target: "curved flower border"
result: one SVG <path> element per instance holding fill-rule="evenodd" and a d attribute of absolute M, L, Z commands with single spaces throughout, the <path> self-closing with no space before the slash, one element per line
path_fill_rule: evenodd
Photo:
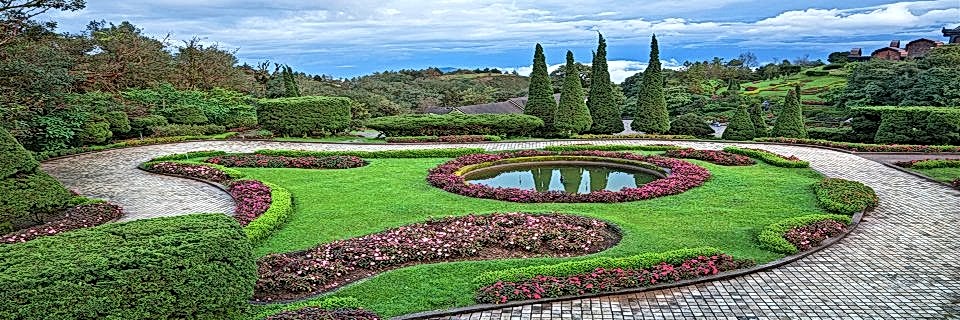
<path fill-rule="evenodd" d="M 711 177 L 707 169 L 685 161 L 657 156 L 648 156 L 623 152 L 586 151 L 556 152 L 533 150 L 520 151 L 495 154 L 473 154 L 460 157 L 429 170 L 427 181 L 432 185 L 450 192 L 470 197 L 525 203 L 546 203 L 551 202 L 574 203 L 582 202 L 605 203 L 636 201 L 677 194 L 701 185 Z M 577 156 L 611 158 L 645 162 L 670 171 L 666 178 L 656 180 L 637 188 L 626 188 L 620 191 L 599 191 L 586 194 L 575 194 L 558 191 L 541 192 L 516 188 L 501 188 L 467 183 L 463 177 L 465 173 L 476 167 L 481 167 L 486 163 L 507 159 L 527 157 L 542 157 L 545 156 Z"/>

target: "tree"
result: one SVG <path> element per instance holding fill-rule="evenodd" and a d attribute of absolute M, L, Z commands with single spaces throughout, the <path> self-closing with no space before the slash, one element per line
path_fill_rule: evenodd
<path fill-rule="evenodd" d="M 206 46 L 202 45 L 197 37 L 184 42 L 184 47 L 179 47 L 174 57 L 177 68 L 172 77 L 175 85 L 181 89 L 198 89 L 209 90 L 216 87 L 237 90 L 243 88 L 245 79 L 241 77 L 241 71 L 235 67 L 238 61 L 234 55 L 235 51 L 222 50 L 217 44 Z"/>
<path fill-rule="evenodd" d="M 25 32 L 28 28 L 38 26 L 31 19 L 52 9 L 62 11 L 76 11 L 85 8 L 85 0 L 4 0 L 0 2 L 0 46 L 11 43 L 15 38 Z M 55 24 L 48 23 L 47 26 L 52 28 Z"/>
<path fill-rule="evenodd" d="M 668 131 L 670 126 L 669 119 L 669 115 L 663 90 L 663 77 L 661 73 L 661 65 L 659 59 L 659 51 L 656 36 L 654 35 L 651 41 L 651 49 L 649 62 L 644 74 L 642 85 L 638 97 L 637 112 L 634 117 L 631 127 L 634 131 L 640 131 L 646 133 L 663 133 Z"/>
<path fill-rule="evenodd" d="M 752 103 L 749 108 L 750 117 L 755 129 L 754 137 L 765 137 L 767 134 L 768 128 L 763 116 L 763 106 L 760 104 Z"/>
<path fill-rule="evenodd" d="M 602 34 L 598 34 L 599 37 L 597 51 L 593 54 L 592 69 L 592 75 L 587 103 L 590 115 L 592 119 L 592 125 L 589 131 L 594 133 L 603 134 L 616 134 L 624 130 L 620 107 L 615 101 L 615 97 L 612 86 L 606 58 L 606 44 Z"/>
<path fill-rule="evenodd" d="M 849 57 L 848 59 L 849 52 L 844 51 L 840 51 L 838 52 L 833 52 L 828 55 L 827 61 L 832 64 L 845 64 L 849 62 Z"/>
<path fill-rule="evenodd" d="M 283 82 L 284 87 L 285 97 L 300 97 L 300 91 L 291 67 L 285 66 L 282 76 Z"/>
<path fill-rule="evenodd" d="M 553 95 L 553 89 L 550 81 L 544 56 L 542 46 L 538 43 L 536 47 L 533 61 L 533 65 L 528 92 L 528 101 L 524 108 L 524 114 L 535 116 L 543 120 L 545 124 L 543 134 L 548 135 L 552 133 L 554 129 L 554 119 L 557 112 L 557 105 Z"/>
<path fill-rule="evenodd" d="M 751 120 L 751 118 L 746 106 L 741 105 L 737 109 L 727 126 L 722 135 L 722 138 L 726 140 L 752 140 L 755 136 L 755 128 Z"/>
<path fill-rule="evenodd" d="M 157 40 L 144 35 L 142 30 L 129 22 L 124 21 L 117 25 L 103 21 L 88 23 L 87 30 L 93 48 L 99 49 L 96 54 L 82 56 L 79 62 L 73 69 L 73 73 L 81 75 L 85 80 L 80 85 L 87 90 L 97 90 L 111 92 L 118 92 L 128 88 L 148 88 L 169 81 L 175 73 L 173 67 L 173 57 L 167 50 L 167 39 Z"/>
<path fill-rule="evenodd" d="M 715 131 L 704 120 L 700 115 L 692 113 L 688 113 L 678 116 L 671 124 L 668 134 L 675 135 L 689 135 L 697 137 L 712 137 Z"/>
<path fill-rule="evenodd" d="M 789 90 L 784 100 L 784 104 L 771 132 L 771 136 L 776 137 L 799 138 L 807 138 L 807 133 L 805 127 L 802 113 L 797 92 L 794 90 Z"/>
<path fill-rule="evenodd" d="M 567 136 L 583 132 L 587 130 L 591 127 L 592 121 L 590 112 L 585 101 L 583 90 L 580 80 L 579 75 L 575 73 L 567 73 L 563 83 L 560 100 L 557 109 L 554 126 L 556 131 L 561 134 Z M 573 53 L 569 50 L 566 57 L 568 70 L 574 67 L 575 63 Z"/>

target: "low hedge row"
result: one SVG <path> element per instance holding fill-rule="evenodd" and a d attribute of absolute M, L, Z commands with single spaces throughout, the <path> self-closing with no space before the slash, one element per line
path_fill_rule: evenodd
<path fill-rule="evenodd" d="M 792 144 L 821 146 L 858 152 L 917 152 L 930 153 L 953 152 L 960 152 L 960 146 L 913 145 L 898 145 L 894 144 L 890 145 L 858 143 L 839 142 L 824 140 L 808 139 L 788 138 L 779 137 L 775 138 L 755 138 L 754 141 L 763 142 L 770 142 Z"/>
<path fill-rule="evenodd" d="M 297 97 L 273 99 L 262 99 L 257 102 L 257 112 L 260 124 L 266 129 L 271 131 L 275 134 L 289 136 L 327 135 L 343 131 L 349 128 L 352 119 L 351 110 L 352 101 L 348 98 L 340 97 L 306 96 L 304 97 Z"/>
<path fill-rule="evenodd" d="M 211 136 L 187 136 L 161 137 L 137 139 L 125 140 L 106 145 L 87 146 L 74 148 L 40 152 L 33 153 L 35 159 L 42 161 L 51 158 L 64 156 L 88 152 L 146 145 L 191 141 L 202 140 L 222 140 L 230 138 L 239 134 L 235 132 L 228 132 L 222 134 Z"/>
<path fill-rule="evenodd" d="M 318 308 L 330 310 L 339 309 L 357 309 L 363 307 L 356 298 L 350 297 L 327 297 L 327 298 L 307 300 L 288 304 L 279 304 L 269 305 L 261 308 L 250 317 L 250 319 L 263 319 L 275 314 L 288 311 L 292 311 L 304 308 Z"/>
<path fill-rule="evenodd" d="M 757 237 L 761 247 L 771 251 L 786 254 L 794 254 L 799 252 L 797 247 L 784 238 L 784 234 L 792 229 L 809 225 L 826 220 L 833 220 L 846 225 L 852 224 L 852 220 L 849 216 L 832 214 L 813 214 L 785 219 L 769 225 L 763 228 Z"/>
<path fill-rule="evenodd" d="M 482 148 L 439 148 L 435 149 L 390 150 L 378 151 L 316 151 L 294 150 L 259 150 L 254 153 L 258 154 L 276 156 L 299 157 L 309 156 L 314 157 L 345 156 L 354 156 L 364 158 L 452 158 L 471 154 L 482 153 L 486 151 Z"/>
<path fill-rule="evenodd" d="M 167 155 L 154 158 L 149 161 L 151 162 L 172 161 L 206 157 L 212 157 L 216 156 L 227 155 L 228 153 L 224 151 L 208 150 L 204 150 L 200 151 L 193 151 L 184 153 L 174 154 Z"/>
<path fill-rule="evenodd" d="M 897 165 L 904 168 L 923 169 L 948 168 L 960 168 L 960 159 L 922 159 L 924 160 L 903 161 L 894 163 Z"/>
<path fill-rule="evenodd" d="M 568 151 L 594 150 L 605 151 L 663 151 L 680 149 L 684 148 L 679 146 L 658 144 L 648 145 L 601 145 L 579 144 L 573 145 L 557 145 L 544 147 L 544 150 L 551 151 L 559 151 L 557 152 Z"/>
<path fill-rule="evenodd" d="M 721 250 L 710 247 L 682 249 L 658 253 L 647 253 L 619 258 L 599 257 L 548 265 L 539 265 L 483 272 L 472 280 L 477 289 L 498 282 L 514 282 L 539 276 L 548 276 L 561 277 L 590 272 L 598 268 L 612 269 L 616 268 L 627 269 L 645 269 L 663 262 L 671 264 L 680 263 L 688 259 L 704 256 L 710 256 L 722 254 Z"/>
<path fill-rule="evenodd" d="M 221 214 L 198 214 L 184 216 L 141 220 L 127 223 L 106 225 L 37 239 L 24 243 L 0 246 L 0 315 L 2 319 L 233 319 L 246 316 L 257 275 L 251 245 L 235 221 Z"/>
<path fill-rule="evenodd" d="M 628 134 L 618 135 L 596 134 L 581 134 L 579 135 L 575 135 L 571 138 L 578 139 L 636 139 L 659 140 L 691 140 L 698 139 L 697 137 L 689 135 L 669 135 L 647 134 Z"/>
<path fill-rule="evenodd" d="M 859 182 L 835 178 L 826 178 L 815 184 L 814 189 L 819 205 L 826 210 L 834 213 L 851 215 L 875 207 L 880 200 L 872 188 Z"/>
<path fill-rule="evenodd" d="M 809 162 L 801 160 L 794 156 L 785 156 L 764 150 L 749 148 L 742 148 L 731 146 L 723 149 L 726 152 L 747 156 L 758 159 L 773 166 L 789 168 L 805 168 L 809 167 Z"/>
<path fill-rule="evenodd" d="M 753 165 L 757 162 L 746 156 L 730 153 L 724 151 L 710 150 L 702 150 L 690 148 L 680 148 L 682 149 L 668 150 L 662 154 L 667 157 L 689 159 L 694 159 L 708 162 L 719 165 L 730 166 L 746 166 Z"/>
<path fill-rule="evenodd" d="M 267 238 L 281 226 L 289 220 L 293 213 L 292 196 L 288 190 L 272 183 L 262 182 L 270 188 L 271 200 L 269 208 L 248 224 L 242 230 L 253 243 L 259 243 Z"/>
<path fill-rule="evenodd" d="M 391 137 L 386 137 L 386 142 L 391 143 L 412 143 L 435 142 L 462 143 L 471 142 L 496 141 L 500 141 L 503 139 L 499 136 L 493 135 L 449 135 L 447 136 L 413 136 Z"/>
<path fill-rule="evenodd" d="M 382 117 L 370 119 L 365 126 L 378 131 L 387 136 L 433 136 L 456 135 L 493 135 L 510 137 L 515 136 L 526 136 L 544 126 L 543 121 L 535 116 L 520 114 L 469 114 L 427 115 L 417 114 L 415 115 L 403 115 Z"/>

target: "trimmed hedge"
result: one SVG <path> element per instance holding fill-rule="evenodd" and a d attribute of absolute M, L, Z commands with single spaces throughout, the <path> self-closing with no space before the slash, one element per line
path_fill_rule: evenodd
<path fill-rule="evenodd" d="M 39 162 L 32 158 L 30 153 L 6 130 L 0 127 L 0 179 L 2 179 L 20 173 L 31 173 L 39 167 Z"/>
<path fill-rule="evenodd" d="M 469 142 L 496 141 L 500 141 L 503 139 L 499 136 L 491 135 L 450 135 L 448 136 L 412 136 L 392 137 L 388 137 L 384 140 L 389 143 L 412 143 L 435 142 L 462 143 Z"/>
<path fill-rule="evenodd" d="M 271 200 L 269 208 L 243 228 L 244 232 L 253 243 L 259 243 L 267 238 L 282 225 L 289 220 L 293 212 L 292 199 L 291 193 L 286 189 L 272 183 L 262 182 L 270 188 Z"/>
<path fill-rule="evenodd" d="M 879 199 L 873 189 L 859 182 L 835 178 L 827 178 L 814 185 L 814 189 L 816 194 L 819 205 L 826 210 L 834 213 L 851 215 L 869 209 L 873 208 L 878 204 Z"/>
<path fill-rule="evenodd" d="M 231 319 L 244 316 L 249 308 L 248 299 L 252 296 L 257 274 L 251 244 L 232 218 L 219 214 L 200 214 L 176 217 L 151 219 L 84 229 L 19 244 L 0 246 L 0 309 L 0 319 Z"/>
<path fill-rule="evenodd" d="M 403 115 L 374 118 L 367 121 L 366 127 L 379 131 L 387 136 L 433 136 L 456 135 L 494 135 L 507 137 L 512 136 L 526 136 L 536 132 L 540 128 L 544 126 L 544 121 L 534 116 L 519 114 L 458 114 L 436 115 L 431 114 L 423 115 Z"/>
<path fill-rule="evenodd" d="M 907 168 L 918 169 L 952 168 L 960 168 L 960 159 L 925 159 L 923 160 L 917 160 L 902 162 L 896 162 L 895 164 L 901 167 Z"/>
<path fill-rule="evenodd" d="M 741 148 L 732 146 L 722 149 L 726 152 L 747 156 L 758 159 L 773 166 L 789 168 L 805 168 L 809 167 L 809 162 L 798 159 L 793 155 L 789 158 L 778 154 L 763 150 L 746 148 Z"/>
<path fill-rule="evenodd" d="M 328 298 L 309 300 L 287 304 L 280 304 L 270 305 L 261 309 L 259 312 L 250 317 L 250 319 L 262 319 L 278 313 L 312 307 L 317 308 L 333 310 L 334 309 L 355 309 L 362 308 L 362 306 L 357 298 L 349 297 L 328 297 Z"/>
<path fill-rule="evenodd" d="M 960 152 L 960 146 L 913 145 L 894 145 L 872 144 L 859 143 L 837 142 L 824 140 L 808 139 L 786 138 L 778 137 L 776 138 L 757 138 L 753 141 L 764 142 L 770 142 L 791 144 L 804 145 L 810 145 L 834 148 L 857 152 L 918 152 L 929 153 L 952 152 Z"/>
<path fill-rule="evenodd" d="M 40 170 L 39 164 L 25 148 L 11 135 L 4 129 L 0 127 L 0 234 L 3 234 L 43 223 L 64 208 L 72 198 L 72 194 L 57 180 Z"/>
<path fill-rule="evenodd" d="M 583 134 L 579 135 L 574 135 L 572 139 L 636 139 L 659 140 L 694 140 L 699 138 L 689 135 L 671 135 L 649 134 L 629 134 L 617 135 L 595 134 Z"/>
<path fill-rule="evenodd" d="M 204 125 L 186 124 L 169 124 L 158 126 L 150 127 L 152 137 L 186 136 L 198 136 L 223 133 L 227 130 L 224 126 L 211 124 Z"/>
<path fill-rule="evenodd" d="M 949 107 L 899 106 L 876 106 L 874 107 L 858 107 L 851 110 L 854 117 L 852 124 L 854 132 L 851 138 L 856 141 L 903 144 L 960 144 L 960 109 Z"/>
<path fill-rule="evenodd" d="M 203 150 L 201 151 L 194 151 L 183 153 L 177 154 L 173 154 L 157 157 L 150 160 L 149 162 L 171 161 L 180 160 L 185 160 L 194 158 L 211 157 L 225 155 L 228 153 L 224 151 L 208 150 Z"/>
<path fill-rule="evenodd" d="M 683 149 L 683 147 L 671 145 L 662 145 L 658 144 L 650 145 L 601 145 L 579 144 L 574 145 L 557 145 L 544 147 L 544 150 L 561 152 L 566 151 L 596 150 L 603 151 L 662 151 Z"/>
<path fill-rule="evenodd" d="M 771 251 L 786 254 L 794 254 L 799 252 L 798 248 L 783 237 L 786 232 L 792 229 L 808 225 L 825 220 L 833 220 L 849 226 L 852 222 L 850 216 L 831 214 L 813 214 L 785 219 L 769 225 L 763 228 L 757 237 L 761 247 Z"/>
<path fill-rule="evenodd" d="M 305 136 L 328 135 L 349 129 L 351 121 L 351 99 L 342 97 L 307 96 L 299 97 L 259 100 L 257 104 L 257 113 L 262 127 L 276 134 L 288 136 Z"/>
<path fill-rule="evenodd" d="M 276 156 L 301 157 L 306 156 L 321 157 L 338 156 L 355 156 L 363 158 L 453 158 L 471 154 L 482 153 L 486 151 L 482 148 L 439 148 L 435 149 L 397 150 L 371 151 L 316 151 L 294 150 L 259 150 L 254 152 L 257 154 Z"/>
<path fill-rule="evenodd" d="M 853 136 L 853 130 L 850 128 L 839 128 L 817 127 L 808 127 L 807 132 L 810 139 L 814 139 L 836 141 L 849 141 Z"/>
<path fill-rule="evenodd" d="M 721 250 L 710 247 L 700 247 L 696 248 L 682 249 L 658 253 L 647 253 L 619 258 L 600 257 L 548 265 L 539 265 L 484 272 L 473 279 L 473 284 L 479 288 L 501 281 L 508 282 L 514 282 L 532 278 L 539 275 L 561 277 L 591 272 L 598 268 L 611 269 L 617 268 L 628 269 L 645 269 L 664 262 L 671 264 L 681 263 L 686 260 L 702 256 L 710 256 L 722 254 Z"/>

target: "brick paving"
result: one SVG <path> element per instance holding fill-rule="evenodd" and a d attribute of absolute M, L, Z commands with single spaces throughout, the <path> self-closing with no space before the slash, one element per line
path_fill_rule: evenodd
<path fill-rule="evenodd" d="M 960 192 L 936 183 L 930 182 L 854 155 L 815 148 L 773 145 L 748 145 L 787 155 L 792 154 L 810 162 L 813 168 L 827 176 L 860 181 L 874 188 L 881 198 L 881 205 L 865 218 L 861 225 L 845 239 L 835 245 L 786 266 L 733 279 L 658 291 L 538 304 L 439 318 L 444 319 L 743 319 L 960 319 L 960 205 Z M 228 195 L 213 187 L 189 180 L 159 176 L 136 170 L 136 165 L 153 157 L 166 154 L 201 150 L 250 151 L 261 149 L 344 150 L 371 150 L 452 147 L 457 145 L 358 145 L 273 142 L 207 141 L 120 149 L 50 161 L 43 164 L 44 169 L 81 194 L 108 199 L 124 206 L 128 213 L 126 220 L 200 212 L 231 212 L 233 205 Z M 493 143 L 468 146 L 499 150 L 537 148 L 552 144 L 568 144 L 573 142 L 551 141 L 545 142 Z M 642 144 L 667 143 L 706 149 L 717 149 L 730 144 L 699 142 L 652 141 L 610 141 L 616 144 Z"/>

